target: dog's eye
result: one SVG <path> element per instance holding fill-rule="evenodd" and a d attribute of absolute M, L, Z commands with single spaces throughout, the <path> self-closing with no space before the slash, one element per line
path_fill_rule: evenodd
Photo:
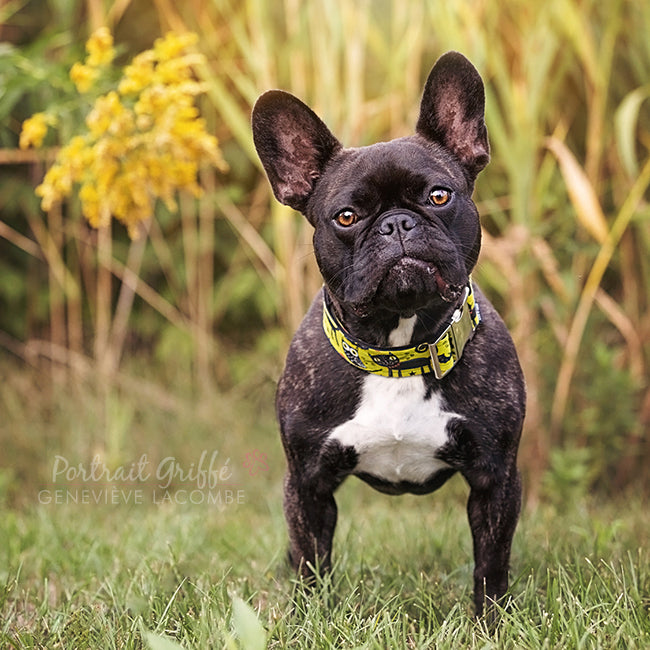
<path fill-rule="evenodd" d="M 429 196 L 429 201 L 435 206 L 443 206 L 447 204 L 450 200 L 452 195 L 451 191 L 440 187 L 435 187 L 431 192 Z"/>
<path fill-rule="evenodd" d="M 345 227 L 349 227 L 356 223 L 358 219 L 358 215 L 351 210 L 345 209 L 338 213 L 335 219 L 337 223 L 341 226 Z"/>

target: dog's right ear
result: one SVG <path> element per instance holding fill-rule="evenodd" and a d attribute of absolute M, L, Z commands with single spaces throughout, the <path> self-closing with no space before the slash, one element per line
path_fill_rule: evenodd
<path fill-rule="evenodd" d="M 317 180 L 321 175 L 327 163 L 337 151 L 341 149 L 341 145 L 318 116 L 307 106 L 291 94 L 276 89 L 265 93 L 256 102 L 252 115 L 252 124 L 254 143 L 276 197 L 282 203 L 303 212 Z"/>

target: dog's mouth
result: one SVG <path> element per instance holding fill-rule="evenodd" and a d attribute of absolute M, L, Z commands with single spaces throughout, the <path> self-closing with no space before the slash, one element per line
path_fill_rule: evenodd
<path fill-rule="evenodd" d="M 355 314 L 360 317 L 366 317 L 377 308 L 381 308 L 404 315 L 411 315 L 419 309 L 424 308 L 436 302 L 450 304 L 456 303 L 462 295 L 465 285 L 448 279 L 449 275 L 460 275 L 448 270 L 443 270 L 434 262 L 404 255 L 385 270 L 376 284 L 356 287 L 361 290 L 356 296 L 349 292 L 345 301 Z"/>
<path fill-rule="evenodd" d="M 463 286 L 454 284 L 445 279 L 437 266 L 430 262 L 410 257 L 404 257 L 388 272 L 387 277 L 394 281 L 397 291 L 405 293 L 417 293 L 421 286 L 426 290 L 430 289 L 429 277 L 433 280 L 435 289 L 444 302 L 452 303 L 458 300 L 462 292 Z"/>
<path fill-rule="evenodd" d="M 463 287 L 462 285 L 451 284 L 444 279 L 437 267 L 431 265 L 427 265 L 426 273 L 433 275 L 439 295 L 445 302 L 452 303 L 457 301 L 460 297 L 462 293 Z"/>
<path fill-rule="evenodd" d="M 449 281 L 445 277 L 438 266 L 432 262 L 407 256 L 400 259 L 391 267 L 387 271 L 378 285 L 377 294 L 382 296 L 384 301 L 394 306 L 399 312 L 412 311 L 427 305 L 437 296 L 446 303 L 456 303 L 462 294 L 463 286 Z"/>

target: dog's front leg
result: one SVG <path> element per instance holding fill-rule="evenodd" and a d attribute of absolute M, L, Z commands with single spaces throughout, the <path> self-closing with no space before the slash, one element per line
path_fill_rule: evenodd
<path fill-rule="evenodd" d="M 521 480 L 514 461 L 497 480 L 490 481 L 488 485 L 475 485 L 471 487 L 468 505 L 468 515 L 473 538 L 475 567 L 474 572 L 474 601 L 477 617 L 483 613 L 484 606 L 497 601 L 503 597 L 508 587 L 508 578 L 509 562 L 512 541 L 518 518 L 521 500 Z"/>
<path fill-rule="evenodd" d="M 289 533 L 289 555 L 292 566 L 305 578 L 312 578 L 317 571 L 324 572 L 330 568 L 333 537 L 337 519 L 337 508 L 333 492 L 315 484 L 311 481 L 306 481 L 304 477 L 290 470 L 285 477 L 284 492 L 284 511 Z"/>
<path fill-rule="evenodd" d="M 288 444 L 288 471 L 285 477 L 284 490 L 284 509 L 289 535 L 289 555 L 292 566 L 305 578 L 312 578 L 317 571 L 324 572 L 330 569 L 333 538 L 337 520 L 337 507 L 334 497 L 334 492 L 351 472 L 357 463 L 357 455 L 353 448 L 343 446 L 335 442 L 324 442 L 313 456 L 310 462 L 295 452 L 295 448 Z M 301 440 L 298 436 L 287 435 L 285 440 Z"/>

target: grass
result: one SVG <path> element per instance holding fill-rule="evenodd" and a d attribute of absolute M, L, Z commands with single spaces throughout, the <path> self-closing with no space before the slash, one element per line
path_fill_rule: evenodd
<path fill-rule="evenodd" d="M 68 476 L 53 484 L 50 474 L 57 456 L 65 457 L 71 467 L 89 467 L 93 452 L 103 453 L 95 435 L 98 401 L 87 388 L 85 402 L 53 391 L 31 401 L 24 399 L 28 377 L 16 371 L 4 378 L 0 398 L 8 416 L 0 425 L 0 439 L 5 450 L 23 440 L 22 458 L 31 458 L 31 473 L 6 455 L 0 474 L 0 628 L 0 648 L 265 648 L 626 648 L 644 648 L 650 646 L 650 557 L 646 542 L 650 516 L 641 496 L 604 502 L 583 494 L 568 500 L 556 493 L 554 501 L 524 512 L 514 541 L 510 603 L 493 629 L 473 619 L 471 608 L 471 541 L 465 514 L 466 487 L 460 477 L 429 497 L 385 497 L 352 478 L 340 490 L 334 573 L 307 595 L 285 564 L 286 536 L 281 506 L 282 453 L 272 417 L 270 384 L 262 382 L 252 394 L 212 396 L 208 404 L 185 397 L 184 405 L 166 413 L 128 390 L 116 395 L 104 422 L 117 438 L 111 469 L 126 468 L 147 452 L 150 470 L 170 456 L 187 472 L 203 450 L 219 452 L 215 468 L 231 467 L 228 483 L 195 494 L 221 494 L 220 504 L 187 504 L 188 494 L 179 490 L 198 487 L 195 478 L 176 476 L 164 500 L 155 480 L 118 481 L 118 505 L 72 503 L 68 494 L 81 487 L 97 492 L 112 486 Z M 252 476 L 243 464 L 255 450 L 266 455 L 266 468 Z M 40 489 L 62 490 L 64 503 L 38 503 Z M 240 489 L 240 502 L 228 501 L 226 489 Z M 141 488 L 141 504 L 124 496 Z M 128 422 L 128 436 L 118 431 Z"/>
<path fill-rule="evenodd" d="M 619 509 L 611 504 L 575 504 L 563 515 L 544 509 L 524 514 L 514 547 L 510 606 L 492 631 L 472 619 L 470 608 L 470 542 L 458 485 L 432 498 L 391 500 L 379 495 L 371 497 L 358 482 L 343 489 L 334 574 L 308 596 L 293 579 L 283 562 L 284 532 L 277 485 L 270 486 L 270 495 L 257 501 L 220 510 L 186 506 L 158 507 L 36 507 L 21 511 L 3 510 L 0 528 L 3 540 L 0 645 L 13 648 L 141 648 L 145 631 L 172 638 L 186 648 L 225 647 L 232 638 L 232 598 L 248 601 L 267 632 L 269 648 L 503 647 L 522 648 L 645 648 L 650 642 L 649 600 L 650 562 L 647 549 L 640 546 L 639 535 L 649 518 L 640 501 Z"/>

